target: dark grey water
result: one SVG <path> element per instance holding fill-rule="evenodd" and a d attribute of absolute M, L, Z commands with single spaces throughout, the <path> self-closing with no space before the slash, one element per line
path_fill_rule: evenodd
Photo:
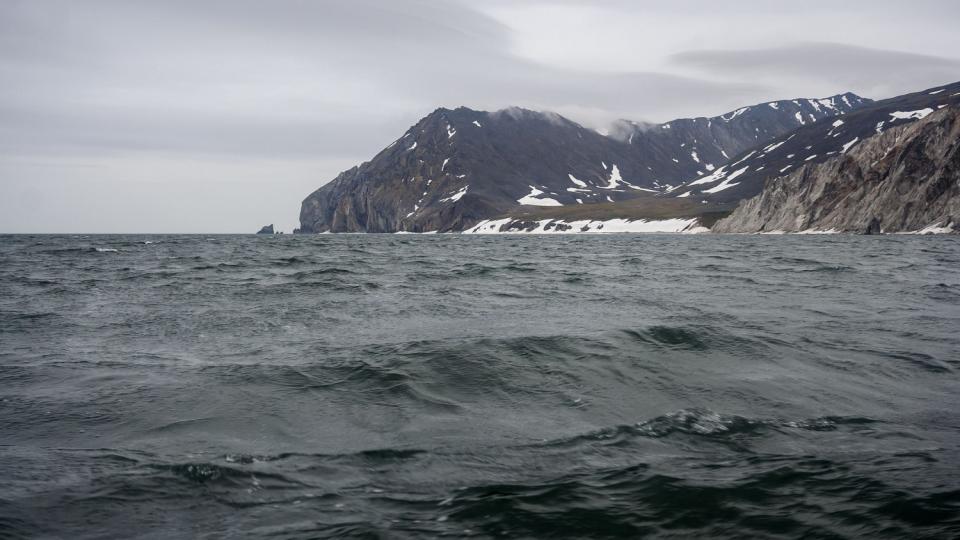
<path fill-rule="evenodd" d="M 960 533 L 960 237 L 647 236 L 507 237 L 332 235 L 303 237 L 201 236 L 6 236 L 0 244 L 0 537 L 292 538 L 477 536 L 482 537 L 957 537 Z"/>

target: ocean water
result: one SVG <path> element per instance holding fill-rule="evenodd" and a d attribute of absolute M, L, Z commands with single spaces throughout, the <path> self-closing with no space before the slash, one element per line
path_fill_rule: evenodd
<path fill-rule="evenodd" d="M 960 526 L 960 237 L 634 235 L 526 237 L 339 235 L 254 237 L 256 236 L 0 236 L 0 538 L 319 538 L 524 537 L 957 538 Z"/>

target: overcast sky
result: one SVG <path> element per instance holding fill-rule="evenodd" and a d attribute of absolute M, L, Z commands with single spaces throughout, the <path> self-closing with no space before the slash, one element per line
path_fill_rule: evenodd
<path fill-rule="evenodd" d="M 288 233 L 296 225 L 301 199 L 341 171 L 369 158 L 434 108 L 464 106 L 488 110 L 514 105 L 558 112 L 593 128 L 617 118 L 653 121 L 722 113 L 739 106 L 773 99 L 824 96 L 849 91 L 877 99 L 960 80 L 960 3 L 955 0 L 774 2 L 769 0 L 608 1 L 522 0 L 0 0 L 0 232 L 252 232 L 270 221 Z"/>

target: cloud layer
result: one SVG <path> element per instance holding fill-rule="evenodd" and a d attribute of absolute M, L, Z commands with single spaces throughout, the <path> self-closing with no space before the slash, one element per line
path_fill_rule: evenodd
<path fill-rule="evenodd" d="M 562 1 L 465 3 L 418 0 L 169 0 L 162 2 L 127 0 L 13 0 L 0 4 L 0 231 L 248 231 L 272 220 L 288 231 L 295 223 L 300 199 L 347 166 L 370 157 L 427 112 L 439 106 L 496 109 L 512 105 L 558 112 L 597 128 L 616 118 L 663 121 L 680 116 L 717 114 L 743 104 L 783 97 L 816 96 L 851 90 L 878 97 L 959 78 L 956 32 L 940 21 L 957 12 L 950 2 L 915 2 L 910 13 L 931 23 L 919 28 L 891 2 L 887 11 L 878 3 L 857 21 L 886 29 L 902 25 L 901 33 L 879 42 L 864 31 L 836 32 L 857 3 L 846 4 L 815 25 L 809 11 L 769 7 L 768 3 L 746 2 L 720 10 L 711 2 L 680 2 L 668 7 L 612 0 L 589 5 Z M 804 32 L 784 32 L 782 18 L 800 18 Z"/>

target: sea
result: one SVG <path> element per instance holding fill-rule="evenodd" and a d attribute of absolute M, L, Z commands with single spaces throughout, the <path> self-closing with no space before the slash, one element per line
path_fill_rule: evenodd
<path fill-rule="evenodd" d="M 608 234 L 556 236 L 368 235 L 0 235 L 0 538 L 168 538 L 960 538 L 960 236 L 929 236 Z"/>

